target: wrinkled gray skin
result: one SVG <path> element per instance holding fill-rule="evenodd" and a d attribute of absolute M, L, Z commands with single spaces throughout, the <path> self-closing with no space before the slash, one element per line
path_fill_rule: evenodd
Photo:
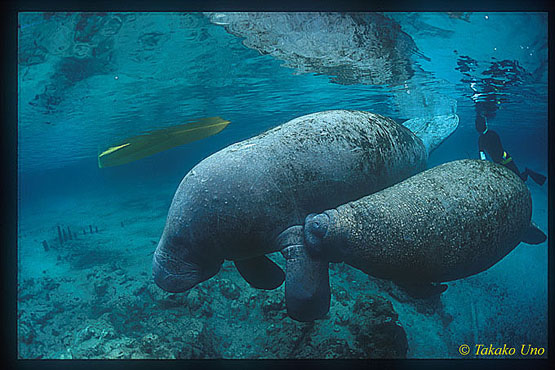
<path fill-rule="evenodd" d="M 176 192 L 169 211 L 165 228 L 153 257 L 153 273 L 156 284 L 168 292 L 183 292 L 216 274 L 224 259 L 234 260 L 242 275 L 254 286 L 272 290 L 283 282 L 283 272 L 272 263 L 259 257 L 292 245 L 276 238 L 290 226 L 301 224 L 310 212 L 320 212 L 385 188 L 425 169 L 428 154 L 421 140 L 412 134 L 408 129 L 388 118 L 368 112 L 337 110 L 316 113 L 300 117 L 250 139 L 231 145 L 203 160 L 185 176 Z M 246 268 L 242 268 L 237 263 L 246 263 L 251 269 L 254 264 L 248 262 L 253 258 L 265 266 L 252 274 L 256 275 L 272 269 L 273 277 L 265 277 L 260 285 Z M 309 298 L 312 293 L 298 289 L 290 289 L 286 294 Z M 302 235 L 300 241 L 293 245 L 302 246 Z"/>
<path fill-rule="evenodd" d="M 376 277 L 397 281 L 420 282 L 445 282 L 470 276 L 486 270 L 504 257 L 524 239 L 530 227 L 532 206 L 530 193 L 523 181 L 511 171 L 502 166 L 487 161 L 473 160 L 462 160 L 447 163 L 418 174 L 389 188 L 316 215 L 308 215 L 304 228 L 305 244 L 310 255 L 328 261 L 344 261 L 348 264 Z"/>

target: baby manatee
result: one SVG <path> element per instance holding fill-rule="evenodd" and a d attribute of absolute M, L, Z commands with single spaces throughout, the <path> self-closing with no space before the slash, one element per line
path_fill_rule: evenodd
<path fill-rule="evenodd" d="M 295 241 L 294 245 L 303 244 L 306 249 L 304 263 L 305 268 L 297 266 L 296 273 L 301 274 L 327 262 L 344 262 L 372 276 L 395 281 L 402 285 L 438 283 L 464 278 L 484 271 L 502 259 L 520 243 L 539 244 L 546 240 L 546 235 L 531 223 L 532 205 L 530 192 L 522 180 L 507 168 L 488 161 L 476 160 L 459 160 L 444 164 L 420 173 L 381 191 L 318 214 L 311 214 L 306 217 L 303 230 L 305 243 Z M 327 276 L 296 276 L 295 280 L 326 282 L 328 271 L 321 268 L 317 271 Z M 313 309 L 307 302 L 306 311 L 312 313 Z M 290 229 L 292 234 L 299 234 L 299 229 Z M 315 291 L 321 291 L 323 287 L 311 287 Z M 312 299 L 322 301 L 321 296 Z"/>

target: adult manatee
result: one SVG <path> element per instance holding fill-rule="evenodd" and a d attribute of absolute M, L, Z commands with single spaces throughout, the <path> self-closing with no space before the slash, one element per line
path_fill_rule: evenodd
<path fill-rule="evenodd" d="M 277 241 L 278 235 L 290 226 L 300 224 L 310 212 L 320 212 L 385 188 L 425 169 L 428 147 L 408 129 L 389 118 L 373 113 L 358 111 L 337 110 L 315 113 L 300 117 L 252 138 L 229 146 L 201 161 L 183 179 L 174 196 L 163 233 L 153 257 L 153 275 L 158 286 L 169 292 L 183 292 L 216 274 L 224 259 L 233 260 L 242 276 L 254 287 L 268 289 L 276 288 L 284 281 L 284 273 L 265 254 L 280 250 L 284 244 Z M 455 129 L 459 119 L 455 115 L 445 118 L 445 125 Z"/>
<path fill-rule="evenodd" d="M 306 269 L 298 268 L 294 279 L 301 281 L 303 272 L 308 280 L 320 285 L 327 277 L 327 271 L 320 267 L 328 261 L 337 262 L 342 261 L 370 275 L 403 283 L 418 283 L 445 282 L 470 276 L 486 270 L 504 257 L 521 242 L 536 244 L 545 241 L 546 236 L 531 223 L 532 206 L 530 192 L 522 180 L 511 171 L 502 166 L 487 161 L 475 160 L 460 160 L 441 165 L 413 176 L 384 190 L 324 212 L 307 216 L 304 225 L 304 244 L 307 249 L 302 256 Z M 315 309 L 310 305 L 324 298 L 318 297 L 307 303 L 304 309 L 308 312 Z M 307 271 L 325 271 L 326 276 L 308 274 Z M 299 227 L 290 229 L 289 235 L 299 235 Z M 302 312 L 302 306 L 294 309 Z M 291 244 L 299 244 L 299 239 Z"/>

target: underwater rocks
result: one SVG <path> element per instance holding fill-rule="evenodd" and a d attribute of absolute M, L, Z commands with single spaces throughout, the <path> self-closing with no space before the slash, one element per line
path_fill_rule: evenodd
<path fill-rule="evenodd" d="M 288 319 L 281 322 L 275 322 L 269 325 L 266 330 L 268 341 L 264 345 L 265 349 L 270 350 L 269 354 L 261 356 L 261 358 L 294 358 L 305 357 L 300 354 L 304 348 L 310 345 L 312 335 L 316 324 L 314 322 L 306 323 L 301 323 Z"/>
<path fill-rule="evenodd" d="M 353 334 L 358 345 L 369 358 L 402 358 L 406 357 L 408 346 L 406 334 L 404 330 L 398 322 L 398 316 L 393 309 L 392 304 L 384 298 L 378 296 L 360 295 L 357 299 L 353 307 L 353 312 L 356 319 L 348 326 L 352 334 Z"/>
<path fill-rule="evenodd" d="M 227 279 L 220 279 L 219 284 L 220 290 L 223 296 L 227 298 L 232 300 L 236 300 L 240 295 L 240 291 L 237 285 L 232 282 L 231 280 Z"/>
<path fill-rule="evenodd" d="M 171 297 L 176 295 L 155 295 L 159 289 L 149 290 L 150 281 L 145 273 L 142 281 L 120 273 L 120 269 L 113 270 L 110 266 L 96 269 L 88 274 L 89 289 L 84 291 L 85 299 L 76 300 L 67 295 L 61 294 L 61 290 L 65 291 L 76 283 L 50 278 L 39 281 L 35 279 L 20 286 L 20 295 L 24 300 L 20 300 L 19 315 L 19 347 L 22 358 L 79 358 L 98 359 L 177 358 L 186 354 L 191 358 L 218 358 L 217 337 L 213 335 L 210 325 L 204 322 L 205 316 L 200 308 L 200 319 L 192 318 L 186 305 L 186 297 Z M 156 300 L 177 301 L 179 309 L 153 309 Z M 45 286 L 55 290 L 50 292 L 43 290 Z M 49 292 L 52 297 L 49 301 L 45 298 Z M 102 291 L 99 295 L 99 286 Z"/>
<path fill-rule="evenodd" d="M 85 316 L 79 309 L 80 305 L 80 298 L 66 291 L 63 287 L 73 285 L 75 280 L 70 278 L 56 279 L 48 277 L 25 279 L 19 283 L 18 302 L 18 352 L 21 358 L 46 358 L 59 348 L 71 343 L 71 335 L 63 324 L 84 320 Z"/>
<path fill-rule="evenodd" d="M 321 342 L 318 346 L 316 353 L 320 354 L 323 359 L 344 359 L 365 358 L 365 353 L 360 350 L 356 348 L 352 348 L 346 340 L 332 337 Z M 308 358 L 312 357 L 310 353 L 306 353 Z"/>
<path fill-rule="evenodd" d="M 270 291 L 253 289 L 241 278 L 236 269 L 224 268 L 232 263 L 227 261 L 218 276 L 191 289 L 188 294 L 171 294 L 158 289 L 147 272 L 139 272 L 119 261 L 80 270 L 73 278 L 61 278 L 50 276 L 22 280 L 19 287 L 18 336 L 19 354 L 23 358 L 78 359 L 145 359 L 272 358 L 276 359 L 299 358 L 329 359 L 334 358 L 403 358 L 403 349 L 399 338 L 404 332 L 395 330 L 396 313 L 379 298 L 360 298 L 343 280 L 335 286 L 332 297 L 333 311 L 338 313 L 313 323 L 299 323 L 286 316 L 283 287 Z M 341 279 L 353 279 L 345 274 Z M 393 321 L 384 323 L 388 317 Z"/>
<path fill-rule="evenodd" d="M 19 326 L 18 327 L 18 334 L 19 340 L 25 344 L 31 344 L 36 337 L 36 333 L 31 324 L 27 322 L 21 322 Z"/>
<path fill-rule="evenodd" d="M 120 350 L 121 352 L 121 347 L 130 342 L 128 338 L 121 338 L 116 336 L 114 327 L 109 321 L 102 319 L 98 320 L 87 320 L 84 327 L 77 331 L 71 347 L 70 352 L 74 358 L 100 358 L 104 357 L 113 358 L 124 358 L 116 353 Z"/>
<path fill-rule="evenodd" d="M 213 329 L 205 325 L 201 330 L 196 332 L 194 339 L 181 346 L 177 354 L 176 358 L 191 359 L 202 359 L 221 358 L 221 355 L 217 349 L 218 345 L 218 339 Z"/>
<path fill-rule="evenodd" d="M 245 307 L 243 302 L 242 302 L 235 301 L 230 304 L 231 312 L 232 317 L 233 317 L 239 321 L 245 321 L 249 316 L 249 311 L 243 308 Z"/>
<path fill-rule="evenodd" d="M 392 84 L 399 84 L 411 78 L 414 72 L 410 60 L 411 55 L 418 52 L 412 37 L 402 31 L 398 23 L 381 14 L 375 13 L 275 13 L 231 12 L 229 13 L 204 13 L 212 23 L 224 27 L 228 33 L 244 38 L 243 44 L 248 47 L 257 50 L 262 54 L 269 54 L 278 59 L 285 61 L 285 66 L 296 69 L 300 73 L 312 73 L 328 75 L 333 82 L 344 84 L 369 84 L 373 85 Z"/>
<path fill-rule="evenodd" d="M 160 351 L 163 347 L 163 343 L 158 343 L 158 336 L 146 334 L 142 338 L 137 339 L 123 335 L 116 330 L 108 315 L 105 315 L 97 320 L 88 320 L 83 328 L 78 330 L 72 345 L 68 348 L 73 358 L 80 358 L 99 359 L 103 358 L 112 359 L 118 359 L 143 358 L 148 357 L 147 353 L 152 353 L 154 350 L 153 345 Z M 141 356 L 144 351 L 145 355 Z"/>
<path fill-rule="evenodd" d="M 96 281 L 94 284 L 94 291 L 96 295 L 100 297 L 104 296 L 107 291 L 108 287 L 108 283 L 105 281 Z"/>
<path fill-rule="evenodd" d="M 308 358 L 320 359 L 359 358 L 405 358 L 408 348 L 406 334 L 397 321 L 398 317 L 389 301 L 379 296 L 365 295 L 359 295 L 355 302 L 349 302 L 349 307 L 343 312 L 340 327 L 337 323 L 337 319 L 332 317 L 307 323 L 294 321 L 289 318 L 277 319 L 273 317 L 266 317 L 272 322 L 266 329 L 267 340 L 264 347 L 270 350 L 259 358 L 293 358 L 297 359 Z M 332 302 L 338 306 L 342 303 Z"/>
<path fill-rule="evenodd" d="M 348 305 L 348 301 L 351 299 L 349 294 L 346 289 L 340 286 L 332 286 L 331 288 L 331 292 L 335 299 L 343 305 L 345 306 Z"/>
<path fill-rule="evenodd" d="M 266 318 L 272 318 L 279 314 L 279 312 L 284 310 L 285 308 L 284 296 L 279 292 L 273 291 L 269 291 L 266 296 L 262 302 L 262 310 Z"/>

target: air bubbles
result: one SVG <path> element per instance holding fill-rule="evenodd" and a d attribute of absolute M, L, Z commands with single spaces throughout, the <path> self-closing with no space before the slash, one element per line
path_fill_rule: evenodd
<path fill-rule="evenodd" d="M 490 18 L 488 17 L 490 16 L 486 15 L 484 16 L 485 20 L 488 20 Z"/>
<path fill-rule="evenodd" d="M 119 76 L 114 76 L 114 79 L 117 80 L 119 79 Z"/>

